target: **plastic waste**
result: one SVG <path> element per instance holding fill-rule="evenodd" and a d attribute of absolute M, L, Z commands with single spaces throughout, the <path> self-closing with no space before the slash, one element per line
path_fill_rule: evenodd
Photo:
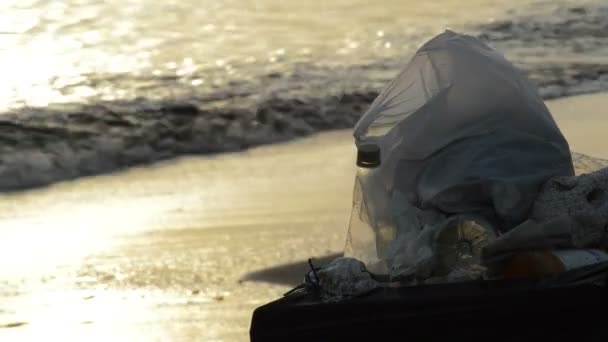
<path fill-rule="evenodd" d="M 524 221 L 543 183 L 553 176 L 573 176 L 574 172 L 569 146 L 533 85 L 498 52 L 472 37 L 447 31 L 432 39 L 421 47 L 404 69 L 380 94 L 354 127 L 355 142 L 360 152 L 371 144 L 377 147 L 377 160 L 372 166 L 361 164 L 355 181 L 352 212 L 345 254 L 363 261 L 371 272 L 399 276 L 416 274 L 426 276 L 433 273 L 438 261 L 433 245 L 444 220 L 456 216 L 471 215 L 491 224 L 493 230 L 499 234 L 507 232 Z M 471 259 L 478 261 L 476 249 Z"/>
<path fill-rule="evenodd" d="M 350 223 L 344 255 L 364 262 L 370 272 L 377 274 L 387 274 L 386 254 L 387 242 L 394 240 L 394 225 L 388 202 L 388 196 L 377 171 L 381 163 L 380 150 L 378 146 L 373 144 L 363 144 L 358 147 L 357 156 L 357 171 L 353 193 L 353 202 Z"/>
<path fill-rule="evenodd" d="M 526 77 L 498 52 L 472 37 L 447 31 L 429 41 L 417 52 L 401 74 L 385 88 L 355 126 L 354 133 L 356 145 L 371 143 L 378 145 L 382 154 L 381 177 L 389 191 L 397 188 L 416 206 L 423 209 L 433 208 L 448 214 L 464 214 L 477 213 L 495 220 L 502 231 L 508 231 L 525 219 L 542 184 L 553 176 L 573 176 L 574 172 L 568 144 L 536 90 Z"/>
<path fill-rule="evenodd" d="M 410 255 L 401 255 L 391 260 L 391 267 L 390 277 L 392 281 L 398 281 L 404 284 L 453 282 L 480 279 L 485 276 L 486 268 L 482 262 L 483 248 L 495 240 L 496 236 L 493 226 L 479 217 L 469 216 L 453 216 L 442 220 L 437 224 L 425 225 L 416 238 L 410 234 L 410 239 L 403 241 L 396 240 L 393 247 L 401 252 L 410 250 Z M 403 267 L 406 262 L 408 267 Z"/>
<path fill-rule="evenodd" d="M 578 268 L 608 261 L 608 254 L 602 250 L 592 249 L 570 249 L 566 250 L 556 250 L 532 251 L 515 253 L 505 262 L 503 267 L 500 271 L 503 278 L 538 278 L 557 274 Z"/>
<path fill-rule="evenodd" d="M 453 272 L 464 275 L 470 279 L 480 278 L 485 270 L 482 266 L 482 254 L 483 248 L 496 239 L 496 234 L 492 226 L 481 218 L 465 217 L 460 217 L 456 216 L 446 221 L 444 225 L 436 234 L 433 245 L 438 262 L 437 269 L 435 273 L 439 275 L 448 275 Z"/>
<path fill-rule="evenodd" d="M 366 269 L 364 264 L 356 259 L 348 258 L 337 258 L 317 273 L 321 300 L 325 302 L 334 302 L 363 295 L 379 287 L 379 283 L 374 280 L 371 275 Z"/>
<path fill-rule="evenodd" d="M 446 219 L 445 215 L 433 210 L 423 210 L 412 205 L 399 190 L 394 189 L 391 198 L 391 209 L 395 219 L 396 233 L 396 238 L 387 245 L 389 245 L 386 256 L 390 278 L 394 280 L 405 281 L 409 279 L 425 278 L 431 275 L 435 264 L 433 246 L 434 238 Z"/>

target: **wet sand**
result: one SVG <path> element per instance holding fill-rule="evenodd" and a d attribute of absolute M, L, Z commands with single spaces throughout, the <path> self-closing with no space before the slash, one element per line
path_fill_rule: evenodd
<path fill-rule="evenodd" d="M 331 132 L 284 144 L 258 148 L 245 152 L 208 157 L 186 158 L 104 176 L 88 178 L 23 193 L 3 195 L 0 200 L 0 341 L 74 340 L 125 341 L 150 340 L 246 341 L 251 312 L 256 307 L 279 296 L 297 281 L 305 268 L 304 260 L 311 256 L 321 257 L 339 253 L 344 243 L 354 171 L 351 134 L 349 130 Z M 550 102 L 550 107 L 574 150 L 607 159 L 608 152 L 600 148 L 601 137 L 608 127 L 603 108 L 608 108 L 608 95 L 587 95 Z M 577 161 L 583 172 L 607 164 L 583 158 Z"/>
<path fill-rule="evenodd" d="M 589 155 L 601 158 L 608 159 L 608 149 L 606 145 L 604 137 L 608 131 L 608 97 L 603 94 L 589 94 L 555 100 L 548 102 L 548 106 L 556 119 L 563 133 L 569 142 L 572 151 L 583 152 Z"/>

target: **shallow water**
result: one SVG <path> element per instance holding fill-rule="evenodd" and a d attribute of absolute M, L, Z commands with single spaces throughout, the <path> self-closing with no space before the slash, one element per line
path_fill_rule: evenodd
<path fill-rule="evenodd" d="M 364 64 L 385 57 L 402 56 L 414 50 L 425 38 L 446 28 L 462 29 L 466 24 L 482 24 L 520 12 L 551 8 L 579 1 L 501 0 L 434 1 L 396 0 L 369 1 L 363 0 L 307 1 L 257 0 L 188 1 L 100 0 L 4 0 L 0 5 L 0 73 L 4 77 L 0 88 L 0 108 L 24 106 L 44 106 L 54 103 L 131 99 L 139 96 L 151 99 L 165 99 L 208 92 L 214 89 L 230 87 L 229 81 L 251 79 L 262 73 L 285 71 L 297 63 L 344 67 L 353 64 Z"/>

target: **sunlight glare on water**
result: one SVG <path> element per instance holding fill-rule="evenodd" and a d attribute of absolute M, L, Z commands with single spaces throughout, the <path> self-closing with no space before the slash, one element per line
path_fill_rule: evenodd
<path fill-rule="evenodd" d="M 0 108 L 26 106 L 44 106 L 54 103 L 125 99 L 141 96 L 154 98 L 174 96 L 175 83 L 183 87 L 203 90 L 221 86 L 231 79 L 246 79 L 266 70 L 287 70 L 292 63 L 301 62 L 341 66 L 365 62 L 382 57 L 399 56 L 414 49 L 423 39 L 448 27 L 459 28 L 466 24 L 488 21 L 505 15 L 506 9 L 530 3 L 535 0 L 519 0 L 507 2 L 499 0 L 438 1 L 396 0 L 370 1 L 364 0 L 306 1 L 256 0 L 191 1 L 95 0 L 38 1 L 4 0 L 0 3 L 0 73 L 3 77 L 0 86 Z"/>

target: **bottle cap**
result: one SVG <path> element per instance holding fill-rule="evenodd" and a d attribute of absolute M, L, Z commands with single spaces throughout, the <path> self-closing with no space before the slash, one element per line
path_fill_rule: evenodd
<path fill-rule="evenodd" d="M 356 161 L 357 166 L 367 168 L 373 168 L 379 166 L 381 162 L 380 156 L 380 148 L 375 144 L 363 144 L 357 147 L 357 163 Z"/>

